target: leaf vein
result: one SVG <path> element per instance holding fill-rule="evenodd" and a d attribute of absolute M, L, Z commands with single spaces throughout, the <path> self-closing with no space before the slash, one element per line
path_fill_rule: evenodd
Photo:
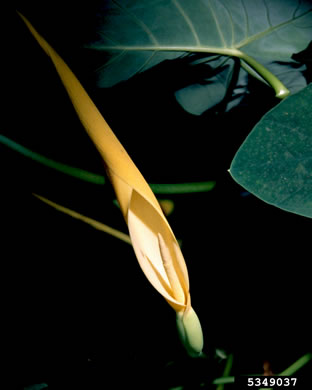
<path fill-rule="evenodd" d="M 208 4 L 209 6 L 209 8 L 215 22 L 217 30 L 219 34 L 220 38 L 222 41 L 224 47 L 227 47 L 221 27 L 211 4 L 211 0 L 209 0 Z"/>
<path fill-rule="evenodd" d="M 302 1 L 300 0 L 298 0 L 298 2 L 297 6 L 294 11 L 293 14 L 293 18 L 294 18 L 296 14 L 300 7 Z"/>
<path fill-rule="evenodd" d="M 155 55 L 156 53 L 156 51 L 154 51 L 144 63 L 137 71 L 137 73 L 139 73 L 143 71 L 144 69 L 149 63 Z"/>
<path fill-rule="evenodd" d="M 266 0 L 263 0 L 263 2 L 265 10 L 267 20 L 270 27 L 270 28 L 274 28 L 273 27 L 271 20 L 268 6 Z"/>
<path fill-rule="evenodd" d="M 123 50 L 122 51 L 110 59 L 102 65 L 95 69 L 95 72 L 99 72 L 110 66 L 118 60 L 122 58 L 125 54 L 126 52 L 127 51 Z"/>
<path fill-rule="evenodd" d="M 158 42 L 158 41 L 153 33 L 143 21 L 139 19 L 136 15 L 131 12 L 126 8 L 120 4 L 117 0 L 113 0 L 113 1 L 116 5 L 118 7 L 124 12 L 128 14 L 134 21 L 137 25 L 141 27 L 148 36 L 152 42 L 156 45 L 160 44 Z"/>
<path fill-rule="evenodd" d="M 200 46 L 201 44 L 201 43 L 195 28 L 191 20 L 185 11 L 182 7 L 178 0 L 172 0 L 172 1 L 176 7 L 183 17 L 186 23 L 189 27 L 193 35 L 197 46 Z"/>
<path fill-rule="evenodd" d="M 245 41 L 249 35 L 250 28 L 249 24 L 249 20 L 247 11 L 246 6 L 244 0 L 241 0 L 242 7 L 244 11 L 245 19 L 246 28 L 245 29 Z"/>
<path fill-rule="evenodd" d="M 235 39 L 234 24 L 233 19 L 231 13 L 226 5 L 223 3 L 222 5 L 225 10 L 227 13 L 231 23 L 231 45 L 233 48 Z"/>
<path fill-rule="evenodd" d="M 238 49 L 251 43 L 254 41 L 263 37 L 270 34 L 275 31 L 278 30 L 283 27 L 290 24 L 312 12 L 312 9 L 310 9 L 296 17 L 286 21 L 280 23 L 275 26 L 269 28 L 264 31 L 263 31 L 243 40 L 236 44 L 235 43 L 235 48 Z"/>

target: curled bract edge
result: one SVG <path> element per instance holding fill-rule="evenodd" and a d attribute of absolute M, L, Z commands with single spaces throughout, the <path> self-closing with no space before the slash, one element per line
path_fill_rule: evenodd
<path fill-rule="evenodd" d="M 203 335 L 199 320 L 191 305 L 189 290 L 189 282 L 187 268 L 181 250 L 154 194 L 146 181 L 110 128 L 105 120 L 87 93 L 69 67 L 23 15 L 19 14 L 39 44 L 52 61 L 70 98 L 79 118 L 103 159 L 106 171 L 116 194 L 121 210 L 126 221 L 134 250 L 139 263 L 144 273 L 151 284 L 166 300 L 177 313 L 177 324 L 181 339 L 188 353 L 192 356 L 200 356 L 203 346 Z"/>

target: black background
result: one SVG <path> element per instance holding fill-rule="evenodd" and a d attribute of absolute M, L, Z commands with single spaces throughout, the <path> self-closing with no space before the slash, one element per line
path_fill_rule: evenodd
<path fill-rule="evenodd" d="M 114 195 L 109 183 L 104 186 L 83 183 L 33 162 L 0 145 L 1 181 L 1 198 L 3 305 L 3 344 L 7 347 L 3 355 L 13 386 L 47 382 L 70 388 L 77 382 L 92 390 L 114 378 L 116 389 L 130 384 L 139 388 L 163 388 L 190 382 L 190 388 L 223 374 L 214 353 L 217 347 L 233 354 L 235 373 L 261 373 L 263 362 L 269 360 L 277 374 L 311 349 L 310 284 L 311 220 L 275 208 L 248 194 L 232 180 L 227 170 L 237 149 L 253 126 L 270 107 L 277 103 L 270 89 L 251 80 L 250 92 L 239 106 L 225 114 L 213 109 L 198 117 L 186 113 L 174 99 L 173 90 L 183 73 L 168 63 L 110 89 L 97 91 L 92 70 L 102 60 L 81 45 L 90 37 L 96 7 L 76 6 L 74 16 L 68 3 L 59 13 L 57 1 L 53 6 L 36 9 L 29 5 L 19 7 L 63 57 L 78 76 L 148 182 L 156 183 L 216 180 L 216 189 L 207 193 L 169 196 L 175 203 L 175 210 L 168 219 L 178 239 L 182 239 L 182 248 L 190 275 L 192 303 L 202 323 L 207 361 L 191 361 L 187 359 L 176 334 L 174 312 L 147 282 L 138 265 L 131 247 L 53 210 L 33 197 L 34 192 L 126 232 L 126 225 L 119 210 L 113 203 Z M 80 123 L 50 61 L 13 11 L 8 14 L 10 26 L 3 64 L 4 127 L 1 132 L 24 146 L 62 162 L 104 175 L 102 162 Z"/>

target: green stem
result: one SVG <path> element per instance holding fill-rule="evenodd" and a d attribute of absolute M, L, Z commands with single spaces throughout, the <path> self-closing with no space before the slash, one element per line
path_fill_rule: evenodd
<path fill-rule="evenodd" d="M 277 97 L 281 99 L 285 98 L 286 97 L 290 94 L 290 92 L 282 82 L 273 74 L 266 68 L 261 64 L 258 62 L 253 58 L 242 52 L 240 52 L 240 54 L 236 56 L 243 62 L 247 64 L 254 70 L 266 81 L 270 84 L 275 91 Z M 248 72 L 248 68 L 244 68 L 247 70 Z"/>
<path fill-rule="evenodd" d="M 291 376 L 306 364 L 310 361 L 312 360 L 312 353 L 307 353 L 307 354 L 298 359 L 297 361 L 287 368 L 282 372 L 278 375 L 285 376 Z"/>
<path fill-rule="evenodd" d="M 48 158 L 45 156 L 35 152 L 0 134 L 0 142 L 15 151 L 21 154 L 26 157 L 38 162 L 43 165 L 63 173 L 71 176 L 91 183 L 98 184 L 105 184 L 105 177 L 91 172 L 86 171 L 82 169 L 70 166 Z"/>
<path fill-rule="evenodd" d="M 155 52 L 160 51 L 165 51 L 177 52 L 217 54 L 227 56 L 240 58 L 242 62 L 243 60 L 260 75 L 265 80 L 272 86 L 276 93 L 276 97 L 282 99 L 289 95 L 290 91 L 285 87 L 283 83 L 266 68 L 253 58 L 238 49 L 234 47 L 225 47 L 217 48 L 219 47 L 181 46 L 131 46 L 123 45 L 111 47 L 111 46 L 100 45 L 92 48 L 98 50 L 105 50 L 128 51 L 151 51 Z M 245 42 L 238 47 L 245 45 L 249 42 Z"/>
<path fill-rule="evenodd" d="M 121 45 L 112 47 L 108 46 L 99 46 L 93 49 L 102 50 L 139 51 L 165 51 L 179 52 L 216 54 L 239 58 L 246 63 L 252 68 L 265 80 L 272 86 L 276 93 L 276 97 L 282 99 L 289 95 L 290 91 L 286 88 L 282 82 L 266 68 L 253 58 L 238 49 L 234 47 L 228 47 L 220 48 L 216 47 L 184 46 L 134 46 L 130 47 Z"/>
<path fill-rule="evenodd" d="M 233 383 L 235 382 L 235 378 L 234 376 L 230 376 L 228 377 L 222 377 L 214 379 L 212 383 L 215 385 L 224 384 L 228 384 Z"/>
<path fill-rule="evenodd" d="M 150 186 L 155 194 L 179 194 L 192 193 L 207 192 L 211 190 L 215 187 L 216 183 L 215 181 L 206 181 L 204 182 L 198 182 L 176 183 L 149 183 Z"/>
<path fill-rule="evenodd" d="M 312 353 L 307 353 L 307 354 L 298 359 L 297 361 L 283 371 L 278 375 L 282 376 L 291 376 L 305 365 L 312 360 Z M 268 388 L 266 389 L 262 388 L 258 390 L 273 390 L 272 388 Z"/>
<path fill-rule="evenodd" d="M 230 372 L 232 368 L 233 360 L 233 354 L 230 354 L 227 359 L 223 374 L 223 376 L 224 378 L 229 377 Z M 224 384 L 226 383 L 220 383 L 217 387 L 217 389 L 215 390 L 224 390 Z"/>
<path fill-rule="evenodd" d="M 105 184 L 105 177 L 82 169 L 70 166 L 48 158 L 27 148 L 0 134 L 0 143 L 23 155 L 24 156 L 33 160 L 43 165 L 63 173 L 88 182 L 101 185 Z M 179 194 L 192 193 L 207 192 L 213 189 L 216 183 L 215 181 L 206 181 L 202 182 L 176 183 L 148 183 L 155 194 Z"/>
<path fill-rule="evenodd" d="M 290 376 L 292 375 L 312 360 L 312 353 L 307 353 L 307 354 L 303 356 L 290 366 L 278 375 L 283 376 Z M 234 383 L 236 377 L 232 376 L 228 376 L 226 377 L 222 377 L 214 379 L 213 382 L 214 385 L 227 384 Z M 273 390 L 271 389 L 259 389 L 262 390 Z M 227 361 L 227 365 L 229 364 Z M 259 376 L 258 373 L 257 376 Z"/>

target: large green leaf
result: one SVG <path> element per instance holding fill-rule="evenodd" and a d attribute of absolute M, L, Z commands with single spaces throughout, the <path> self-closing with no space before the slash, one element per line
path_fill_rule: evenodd
<path fill-rule="evenodd" d="M 251 1 L 241 0 L 131 0 L 123 1 L 107 0 L 101 12 L 97 38 L 88 47 L 106 53 L 106 61 L 98 70 L 98 83 L 100 87 L 110 87 L 165 60 L 177 58 L 184 53 L 212 53 L 239 57 L 246 67 L 255 65 L 253 59 L 257 59 L 263 65 L 272 69 L 291 92 L 295 92 L 307 85 L 298 71 L 294 79 L 285 64 L 292 63 L 291 55 L 305 48 L 312 37 L 312 9 L 310 0 L 255 0 Z M 209 85 L 199 83 L 185 88 L 177 93 L 178 100 L 185 106 L 190 101 L 190 111 L 196 110 L 196 104 L 207 99 L 207 107 L 224 95 L 215 97 Z M 217 81 L 221 86 L 228 82 L 228 78 L 220 74 Z M 183 97 L 184 91 L 188 96 Z"/>
<path fill-rule="evenodd" d="M 312 83 L 306 88 L 286 99 L 266 114 L 254 128 L 236 154 L 231 165 L 230 173 L 237 182 L 249 191 L 261 199 L 282 209 L 312 218 Z"/>

